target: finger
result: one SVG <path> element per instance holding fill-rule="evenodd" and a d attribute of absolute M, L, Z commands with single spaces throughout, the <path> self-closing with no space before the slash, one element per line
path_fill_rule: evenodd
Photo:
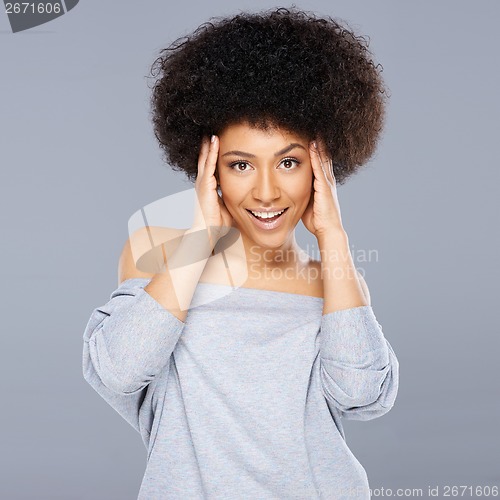
<path fill-rule="evenodd" d="M 201 143 L 200 151 L 198 161 L 198 179 L 199 177 L 200 179 L 203 174 L 205 166 L 207 155 L 208 155 L 209 147 L 210 142 L 208 137 L 204 135 L 202 138 Z"/>
<path fill-rule="evenodd" d="M 325 144 L 322 139 L 318 139 L 318 145 L 319 153 L 322 165 L 326 175 L 326 177 L 330 183 L 335 184 L 335 178 L 333 172 L 333 162 L 329 155 Z"/>
<path fill-rule="evenodd" d="M 320 182 L 327 183 L 327 180 L 325 172 L 321 163 L 321 159 L 318 150 L 314 147 L 314 143 L 310 143 L 310 153 L 311 163 L 313 170 L 314 177 Z"/>
<path fill-rule="evenodd" d="M 336 185 L 336 179 L 334 173 L 333 165 L 333 161 L 330 157 L 329 160 L 329 166 L 328 170 L 329 174 L 332 184 Z"/>
<path fill-rule="evenodd" d="M 335 185 L 335 177 L 333 171 L 333 162 L 331 158 L 330 157 L 326 157 L 324 165 L 325 165 L 325 169 L 327 176 L 328 179 L 330 183 Z"/>
<path fill-rule="evenodd" d="M 322 139 L 318 139 L 317 143 L 320 160 L 325 176 L 329 183 L 333 183 L 333 175 L 331 169 L 331 164 L 325 144 Z"/>
<path fill-rule="evenodd" d="M 206 160 L 204 172 L 207 177 L 209 178 L 214 175 L 215 170 L 217 162 L 219 141 L 218 136 L 214 135 L 214 141 L 210 143 L 208 154 Z"/>

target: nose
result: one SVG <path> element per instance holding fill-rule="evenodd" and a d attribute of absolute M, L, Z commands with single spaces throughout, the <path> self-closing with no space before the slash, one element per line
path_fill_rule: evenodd
<path fill-rule="evenodd" d="M 280 197 L 281 192 L 277 181 L 271 169 L 261 169 L 256 176 L 255 184 L 252 190 L 252 194 L 254 198 L 264 203 L 272 204 L 272 202 Z"/>

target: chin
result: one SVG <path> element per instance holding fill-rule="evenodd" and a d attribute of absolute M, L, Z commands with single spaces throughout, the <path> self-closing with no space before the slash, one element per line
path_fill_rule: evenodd
<path fill-rule="evenodd" d="M 281 247 L 286 244 L 290 236 L 290 232 L 284 232 L 272 234 L 256 234 L 255 232 L 249 233 L 245 233 L 246 237 L 255 244 L 260 246 L 260 247 L 272 249 L 277 249 Z"/>

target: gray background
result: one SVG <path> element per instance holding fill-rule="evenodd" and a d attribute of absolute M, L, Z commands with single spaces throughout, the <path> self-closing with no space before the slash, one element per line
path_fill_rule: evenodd
<path fill-rule="evenodd" d="M 0 13 L 0 102 L 2 263 L 2 372 L 0 495 L 1 499 L 135 499 L 145 467 L 146 452 L 139 435 L 84 382 L 81 369 L 82 333 L 93 308 L 106 303 L 117 284 L 117 260 L 126 238 L 128 218 L 141 206 L 192 185 L 163 165 L 148 117 L 149 88 L 145 77 L 158 50 L 214 16 L 289 4 L 242 1 L 235 7 L 229 1 L 195 2 L 134 1 L 106 2 L 83 0 L 75 9 L 54 21 L 24 33 L 12 34 L 5 13 Z M 500 72 L 498 65 L 500 5 L 496 2 L 300 1 L 298 7 L 344 19 L 361 34 L 367 34 L 391 92 L 386 129 L 376 155 L 363 172 L 338 189 L 344 224 L 355 249 L 377 249 L 378 261 L 356 263 L 364 270 L 375 312 L 400 361 L 400 389 L 395 407 L 385 417 L 367 422 L 344 421 L 348 445 L 366 469 L 371 488 L 424 488 L 439 485 L 473 486 L 500 485 L 499 391 L 498 264 L 499 246 L 498 219 Z M 300 225 L 299 242 L 314 243 Z"/>

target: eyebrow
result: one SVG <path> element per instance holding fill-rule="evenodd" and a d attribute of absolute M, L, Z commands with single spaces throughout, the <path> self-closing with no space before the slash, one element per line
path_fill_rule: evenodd
<path fill-rule="evenodd" d="M 301 148 L 305 150 L 306 150 L 301 144 L 297 143 L 291 143 L 290 145 L 275 153 L 274 156 L 279 156 L 288 152 L 297 147 Z M 237 150 L 231 150 L 221 155 L 222 157 L 230 155 L 234 155 L 245 156 L 250 158 L 254 158 L 257 156 L 256 155 L 249 153 Z"/>

